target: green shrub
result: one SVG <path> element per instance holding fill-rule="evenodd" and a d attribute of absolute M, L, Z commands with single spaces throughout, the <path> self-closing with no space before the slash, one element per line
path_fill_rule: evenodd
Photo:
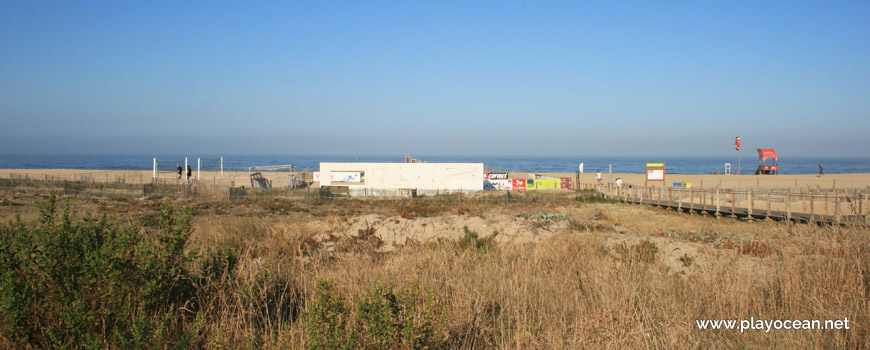
<path fill-rule="evenodd" d="M 350 321 L 351 316 L 344 298 L 333 284 L 325 281 L 317 281 L 314 298 L 309 304 L 303 316 L 303 322 L 308 333 L 309 343 L 308 348 L 314 350 L 325 349 L 354 349 L 357 341 L 356 331 Z"/>
<path fill-rule="evenodd" d="M 432 349 L 442 347 L 444 338 L 442 334 L 443 320 L 438 318 L 441 313 L 437 308 L 432 291 L 423 291 L 417 286 L 403 288 L 397 292 L 391 284 L 375 282 L 368 293 L 358 297 L 355 308 L 349 307 L 334 285 L 324 281 L 317 281 L 314 299 L 309 303 L 303 317 L 309 340 L 309 349 Z"/>
<path fill-rule="evenodd" d="M 357 304 L 357 313 L 359 328 L 362 332 L 365 347 L 371 349 L 427 349 L 439 347 L 440 342 L 437 332 L 438 325 L 433 294 L 429 291 L 425 299 L 420 295 L 421 291 L 417 286 L 404 288 L 396 294 L 392 285 L 375 282 L 368 295 L 364 296 Z"/>
<path fill-rule="evenodd" d="M 457 246 L 463 249 L 474 249 L 478 251 L 486 251 L 492 249 L 494 246 L 494 238 L 498 235 L 498 231 L 494 231 L 492 236 L 485 238 L 480 238 L 476 232 L 472 231 L 466 226 L 463 227 L 464 232 L 464 236 L 457 241 Z"/>
<path fill-rule="evenodd" d="M 71 221 L 68 200 L 58 223 L 56 219 L 56 198 L 53 193 L 46 202 L 40 204 L 40 217 L 33 224 L 25 224 L 19 219 L 0 228 L 0 331 L 3 337 L 14 342 L 40 348 L 189 348 L 197 329 L 182 321 L 192 314 L 179 311 L 191 302 L 194 290 L 187 269 L 194 253 L 184 253 L 190 231 L 190 213 L 176 214 L 168 200 L 163 206 L 160 228 L 148 235 L 137 225 L 122 227 L 118 220 L 102 215 L 98 220 L 88 216 L 78 222 Z"/>

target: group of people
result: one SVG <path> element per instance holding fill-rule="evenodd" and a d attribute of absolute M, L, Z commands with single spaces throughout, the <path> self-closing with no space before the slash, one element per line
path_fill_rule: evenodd
<path fill-rule="evenodd" d="M 186 180 L 189 184 L 192 173 L 192 169 L 190 165 L 187 165 Z M 183 168 L 178 162 L 177 165 L 177 171 L 178 179 L 181 179 L 181 177 L 183 173 Z"/>

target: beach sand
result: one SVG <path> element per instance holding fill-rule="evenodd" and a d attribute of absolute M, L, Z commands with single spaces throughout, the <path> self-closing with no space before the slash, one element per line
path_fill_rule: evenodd
<path fill-rule="evenodd" d="M 870 173 L 851 173 L 849 174 L 828 174 L 820 177 L 815 175 L 725 175 L 677 174 L 666 174 L 665 181 L 648 182 L 647 185 L 670 187 L 676 182 L 691 183 L 693 188 L 723 188 L 727 189 L 748 188 L 788 188 L 797 190 L 804 189 L 870 189 Z M 122 170 L 33 169 L 0 169 L 0 178 L 5 179 L 9 178 L 54 181 L 76 181 L 141 184 L 150 183 L 154 180 L 152 171 Z M 201 172 L 198 181 L 221 186 L 250 186 L 250 178 L 248 172 L 226 172 L 222 175 L 218 172 Z M 611 180 L 622 179 L 624 185 L 645 185 L 645 174 L 611 173 L 602 172 L 602 184 L 606 184 Z M 535 174 L 544 176 L 576 178 L 576 173 L 541 173 L 511 172 L 511 178 L 532 178 Z M 271 180 L 274 186 L 283 185 L 290 172 L 263 172 L 263 176 Z M 169 184 L 184 183 L 184 176 L 179 180 L 175 173 L 158 173 L 157 182 Z M 594 173 L 582 173 L 580 179 L 581 185 L 597 184 Z M 197 172 L 193 171 L 193 180 L 197 181 Z"/>

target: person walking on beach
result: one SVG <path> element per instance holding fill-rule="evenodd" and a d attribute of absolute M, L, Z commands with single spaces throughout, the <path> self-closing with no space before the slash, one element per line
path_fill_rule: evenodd
<path fill-rule="evenodd" d="M 598 184 L 601 184 L 602 178 L 600 170 L 598 170 L 596 175 L 596 179 Z"/>
<path fill-rule="evenodd" d="M 186 179 L 187 183 L 190 183 L 190 178 L 192 174 L 192 169 L 190 165 L 188 165 L 187 168 L 187 174 Z"/>
<path fill-rule="evenodd" d="M 177 176 L 178 174 L 177 179 L 179 179 L 179 181 L 182 175 L 183 170 L 182 166 L 178 163 L 176 164 Z"/>
<path fill-rule="evenodd" d="M 818 165 L 819 173 L 817 176 L 817 177 L 824 176 L 823 169 L 822 165 L 820 164 Z"/>

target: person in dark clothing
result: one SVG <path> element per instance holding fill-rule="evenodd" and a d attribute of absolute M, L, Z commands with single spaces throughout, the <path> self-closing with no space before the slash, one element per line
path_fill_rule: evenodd
<path fill-rule="evenodd" d="M 182 166 L 178 163 L 176 164 L 177 168 L 177 179 L 180 179 L 182 175 L 183 171 L 183 170 Z"/>
<path fill-rule="evenodd" d="M 823 169 L 822 165 L 820 164 L 818 165 L 819 173 L 817 176 L 817 177 L 822 176 L 824 176 Z"/>
<path fill-rule="evenodd" d="M 187 180 L 188 184 L 190 182 L 190 178 L 192 174 L 192 169 L 190 165 L 188 165 L 187 168 Z"/>

